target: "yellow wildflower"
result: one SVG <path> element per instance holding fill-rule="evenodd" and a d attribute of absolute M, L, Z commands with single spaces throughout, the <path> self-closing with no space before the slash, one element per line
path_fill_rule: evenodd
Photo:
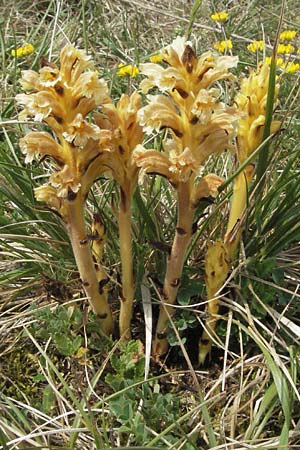
<path fill-rule="evenodd" d="M 280 54 L 284 54 L 293 53 L 295 49 L 293 45 L 289 43 L 290 44 L 279 44 L 278 46 L 277 53 Z"/>
<path fill-rule="evenodd" d="M 280 33 L 280 40 L 291 40 L 295 38 L 297 31 L 293 30 L 286 30 Z"/>
<path fill-rule="evenodd" d="M 277 58 L 276 61 L 276 66 L 279 67 L 284 63 L 284 62 L 283 58 Z M 270 57 L 266 57 L 265 61 L 267 65 L 270 65 L 271 63 L 272 58 Z"/>
<path fill-rule="evenodd" d="M 226 21 L 228 17 L 228 13 L 225 11 L 222 11 L 211 14 L 211 18 L 215 21 L 217 22 L 221 22 Z"/>
<path fill-rule="evenodd" d="M 153 63 L 158 63 L 163 61 L 163 55 L 161 54 L 155 54 L 151 56 L 150 56 L 149 60 Z"/>
<path fill-rule="evenodd" d="M 25 45 L 11 50 L 11 55 L 18 58 L 24 57 L 34 52 L 34 46 L 31 44 L 27 44 Z"/>
<path fill-rule="evenodd" d="M 300 65 L 299 63 L 289 62 L 283 62 L 280 67 L 287 73 L 295 73 L 295 72 L 300 70 Z"/>
<path fill-rule="evenodd" d="M 226 40 L 222 41 L 219 41 L 215 43 L 214 43 L 213 47 L 220 53 L 224 53 L 226 50 L 231 49 L 232 49 L 232 41 L 230 40 Z"/>
<path fill-rule="evenodd" d="M 125 65 L 121 63 L 121 64 L 118 65 L 119 69 L 117 73 L 118 76 L 121 77 L 129 75 L 130 76 L 133 78 L 137 76 L 139 74 L 139 70 L 136 66 L 130 65 L 132 64 Z"/>
<path fill-rule="evenodd" d="M 247 44 L 247 48 L 250 52 L 254 53 L 260 50 L 261 51 L 263 51 L 264 47 L 264 41 L 260 40 L 259 41 L 255 40 L 253 40 L 253 42 L 248 45 Z"/>

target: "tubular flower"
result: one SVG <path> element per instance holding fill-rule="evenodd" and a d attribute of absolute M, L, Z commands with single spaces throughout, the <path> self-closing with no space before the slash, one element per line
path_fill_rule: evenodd
<path fill-rule="evenodd" d="M 263 51 L 265 46 L 264 43 L 264 41 L 260 40 L 261 41 L 254 40 L 253 42 L 247 45 L 247 49 L 251 52 L 254 53 L 258 51 Z"/>
<path fill-rule="evenodd" d="M 84 215 L 85 201 L 91 186 L 100 173 L 108 169 L 103 161 L 114 150 L 112 144 L 112 131 L 100 129 L 98 125 L 85 117 L 97 106 L 103 106 L 111 102 L 104 79 L 98 79 L 89 56 L 83 51 L 68 45 L 62 49 L 60 56 L 60 66 L 44 61 L 39 73 L 29 70 L 22 73 L 21 86 L 30 93 L 16 95 L 16 99 L 24 108 L 20 114 L 21 118 L 33 117 L 36 121 L 44 121 L 52 130 L 56 139 L 46 132 L 30 132 L 20 140 L 21 151 L 26 155 L 25 162 L 31 162 L 36 158 L 48 156 L 52 159 L 54 171 L 50 176 L 48 184 L 35 189 L 36 200 L 45 202 L 60 213 L 65 223 L 70 239 L 84 289 L 93 308 L 99 319 L 100 325 L 105 334 L 111 334 L 113 327 L 112 317 L 107 298 L 107 291 L 102 288 L 103 279 L 98 280 L 99 263 L 95 266 L 87 237 Z"/>
<path fill-rule="evenodd" d="M 211 14 L 212 21 L 213 20 L 217 22 L 222 22 L 226 21 L 228 17 L 228 13 L 225 11 L 222 11 Z"/>
<path fill-rule="evenodd" d="M 297 31 L 295 30 L 286 30 L 282 32 L 281 31 L 279 39 L 282 41 L 287 40 L 293 40 L 295 37 L 297 33 Z"/>
<path fill-rule="evenodd" d="M 202 197 L 209 195 L 216 195 L 218 186 L 222 183 L 221 179 L 213 175 L 201 177 L 204 164 L 210 156 L 232 148 L 232 141 L 236 131 L 236 123 L 240 115 L 234 107 L 229 107 L 220 101 L 220 91 L 215 82 L 224 79 L 230 80 L 234 78 L 229 69 L 237 65 L 237 58 L 226 56 L 215 57 L 212 52 L 206 52 L 198 58 L 189 41 L 177 36 L 172 44 L 161 51 L 166 67 L 151 63 L 140 65 L 141 71 L 147 77 L 141 83 L 142 92 L 146 93 L 152 88 L 157 88 L 161 93 L 147 96 L 148 104 L 138 112 L 141 124 L 146 132 L 166 130 L 166 138 L 163 143 L 163 152 L 144 149 L 141 145 L 136 148 L 134 155 L 137 164 L 146 173 L 156 173 L 168 178 L 176 190 L 178 206 L 177 224 L 173 243 L 168 261 L 163 290 L 163 300 L 170 305 L 175 303 L 187 249 L 192 237 L 192 228 L 195 210 Z M 153 350 L 155 355 L 164 354 L 167 349 L 166 330 L 169 314 L 173 315 L 174 309 L 169 306 L 161 307 Z"/>
<path fill-rule="evenodd" d="M 226 53 L 224 52 L 233 48 L 232 41 L 230 40 L 225 40 L 221 41 L 215 42 L 213 46 L 215 50 L 216 50 L 220 53 Z"/>

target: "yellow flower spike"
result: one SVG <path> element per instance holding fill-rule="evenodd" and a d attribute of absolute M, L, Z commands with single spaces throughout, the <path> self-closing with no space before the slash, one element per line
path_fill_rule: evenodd
<path fill-rule="evenodd" d="M 212 16 L 209 17 L 213 18 L 211 19 L 217 22 L 222 22 L 226 21 L 228 17 L 228 13 L 225 11 L 219 11 L 221 12 L 217 12 L 210 15 Z"/>
<path fill-rule="evenodd" d="M 16 95 L 17 102 L 25 107 L 19 116 L 25 119 L 29 116 L 48 125 L 56 135 L 56 141 L 46 132 L 32 132 L 20 140 L 21 150 L 26 154 L 26 163 L 40 156 L 49 155 L 57 164 L 56 171 L 49 176 L 49 184 L 36 189 L 35 194 L 38 201 L 45 201 L 52 208 L 57 209 L 65 223 L 70 239 L 84 289 L 94 311 L 97 315 L 103 332 L 110 335 L 114 327 L 106 293 L 100 285 L 97 276 L 100 264 L 94 265 L 91 249 L 88 242 L 84 216 L 85 201 L 91 185 L 103 170 L 100 162 L 109 151 L 108 136 L 103 137 L 103 133 L 97 125 L 85 118 L 96 106 L 106 104 L 111 101 L 106 83 L 92 70 L 93 64 L 84 51 L 75 48 L 70 44 L 62 49 L 60 56 L 60 67 L 44 60 L 38 74 L 31 70 L 22 72 L 21 86 L 30 93 Z"/>
<path fill-rule="evenodd" d="M 146 131 L 167 129 L 167 138 L 163 143 L 163 153 L 152 150 L 145 150 L 138 146 L 135 152 L 135 160 L 145 173 L 154 172 L 167 177 L 176 190 L 177 198 L 177 221 L 173 243 L 167 265 L 163 289 L 163 301 L 170 306 L 161 305 L 153 348 L 154 355 L 158 356 L 166 352 L 168 347 L 166 335 L 168 316 L 174 314 L 174 309 L 171 305 L 175 303 L 187 249 L 191 240 L 194 215 L 196 206 L 203 193 L 215 194 L 217 186 L 222 182 L 216 178 L 203 178 L 196 184 L 196 177 L 200 175 L 205 162 L 212 154 L 221 152 L 232 147 L 231 140 L 235 136 L 236 122 L 239 116 L 235 108 L 230 108 L 219 101 L 220 93 L 217 82 L 223 79 L 230 80 L 234 78 L 229 69 L 236 66 L 238 58 L 227 56 L 216 57 L 212 52 L 206 52 L 198 58 L 190 42 L 179 36 L 171 44 L 161 51 L 166 67 L 153 63 L 140 64 L 141 72 L 148 77 L 140 83 L 142 91 L 146 93 L 152 88 L 158 88 L 162 94 L 147 96 L 149 104 L 139 111 L 140 121 Z"/>
<path fill-rule="evenodd" d="M 296 37 L 297 31 L 295 30 L 284 30 L 286 31 L 281 32 L 279 38 L 281 41 L 288 40 L 292 40 Z"/>

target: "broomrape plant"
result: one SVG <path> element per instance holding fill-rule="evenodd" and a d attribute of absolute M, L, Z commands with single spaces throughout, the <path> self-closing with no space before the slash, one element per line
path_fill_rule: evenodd
<path fill-rule="evenodd" d="M 30 117 L 43 122 L 52 130 L 52 134 L 42 131 L 32 131 L 20 140 L 20 148 L 26 154 L 25 163 L 41 156 L 49 156 L 53 162 L 53 171 L 46 184 L 35 189 L 36 200 L 45 202 L 59 213 L 66 226 L 84 289 L 104 333 L 109 334 L 113 331 L 113 322 L 108 300 L 108 277 L 101 263 L 105 238 L 105 227 L 99 214 L 94 216 L 91 235 L 87 234 L 84 214 L 89 191 L 99 175 L 109 173 L 119 186 L 120 194 L 119 206 L 114 211 L 118 220 L 122 274 L 122 289 L 119 328 L 121 337 L 129 339 L 135 289 L 134 285 L 131 234 L 131 202 L 138 183 L 139 172 L 158 174 L 168 179 L 176 195 L 177 203 L 177 220 L 172 247 L 167 262 L 162 299 L 153 348 L 154 355 L 159 356 L 167 352 L 168 344 L 166 334 L 169 316 L 174 315 L 174 308 L 187 252 L 192 236 L 196 209 L 201 199 L 211 196 L 215 197 L 223 180 L 216 174 L 205 174 L 205 167 L 209 158 L 226 150 L 235 152 L 241 165 L 262 141 L 269 70 L 266 64 L 242 82 L 241 92 L 236 95 L 234 105 L 230 106 L 221 101 L 220 79 L 229 83 L 236 78 L 229 70 L 237 66 L 238 57 L 218 56 L 209 51 L 198 57 L 190 42 L 178 36 L 172 44 L 161 50 L 151 62 L 139 65 L 139 72 L 145 76 L 139 88 L 146 97 L 147 105 L 142 107 L 142 97 L 136 90 L 131 96 L 123 94 L 115 106 L 109 95 L 106 81 L 98 78 L 88 55 L 68 44 L 60 53 L 60 67 L 47 61 L 38 73 L 30 70 L 22 72 L 21 85 L 28 93 L 17 95 L 16 99 L 24 108 L 20 115 L 21 119 Z M 224 238 L 209 246 L 205 264 L 209 316 L 200 346 L 200 362 L 204 360 L 211 348 L 210 337 L 215 328 L 218 304 L 214 297 L 225 281 L 236 252 L 242 229 L 240 223 L 246 204 L 247 187 L 254 173 L 253 165 L 249 165 L 235 178 L 233 197 L 227 231 Z M 144 148 L 142 144 L 144 136 L 164 129 L 163 150 Z M 272 126 L 274 130 L 278 128 L 276 121 Z M 155 94 L 148 94 L 151 89 L 155 90 Z M 234 140 L 237 134 L 237 150 Z"/>
<path fill-rule="evenodd" d="M 29 70 L 23 72 L 21 82 L 23 89 L 32 91 L 30 93 L 17 95 L 16 99 L 24 108 L 19 118 L 33 117 L 36 121 L 42 121 L 50 127 L 56 139 L 46 132 L 31 132 L 21 139 L 20 144 L 21 150 L 26 154 L 25 163 L 41 156 L 50 156 L 54 163 L 55 172 L 51 175 L 47 184 L 35 189 L 36 200 L 45 202 L 60 214 L 66 225 L 84 289 L 93 309 L 98 316 L 102 330 L 106 334 L 112 333 L 113 329 L 112 315 L 107 300 L 107 289 L 103 289 L 109 280 L 99 260 L 103 252 L 95 249 L 96 245 L 94 241 L 93 255 L 88 242 L 102 239 L 98 231 L 100 219 L 97 215 L 94 224 L 95 233 L 91 236 L 87 235 L 84 214 L 85 203 L 91 186 L 101 173 L 110 172 L 120 186 L 120 206 L 118 214 L 119 221 L 121 256 L 123 267 L 123 289 L 120 325 L 121 334 L 129 337 L 129 331 L 133 298 L 133 284 L 130 235 L 130 199 L 136 187 L 138 170 L 131 156 L 132 150 L 143 137 L 142 129 L 136 121 L 136 114 L 141 102 L 139 94 L 135 93 L 130 97 L 124 94 L 115 107 L 111 101 L 105 81 L 99 78 L 92 68 L 90 58 L 82 51 L 68 44 L 61 52 L 59 69 L 56 65 L 48 63 L 37 72 Z M 95 114 L 91 122 L 86 119 L 87 115 L 98 106 L 102 106 L 102 113 Z"/>
<path fill-rule="evenodd" d="M 235 134 L 236 124 L 240 114 L 236 108 L 227 106 L 219 100 L 220 90 L 215 86 L 216 82 L 223 79 L 232 80 L 234 76 L 227 70 L 237 65 L 237 57 L 223 56 L 217 57 L 211 52 L 206 52 L 198 58 L 189 41 L 179 36 L 171 45 L 162 50 L 163 61 L 167 64 L 167 68 L 155 63 L 141 64 L 141 72 L 148 77 L 141 82 L 141 89 L 145 93 L 155 86 L 163 93 L 156 95 L 148 95 L 148 105 L 138 113 L 146 131 L 168 129 L 168 135 L 163 144 L 164 149 L 162 153 L 155 150 L 145 150 L 140 147 L 135 152 L 136 163 L 147 172 L 156 173 L 166 177 L 174 188 L 177 196 L 177 221 L 174 239 L 168 262 L 163 289 L 163 300 L 168 305 L 175 304 L 187 249 L 192 237 L 195 210 L 202 198 L 216 195 L 223 180 L 215 174 L 203 175 L 203 168 L 210 155 L 218 154 L 226 149 L 233 149 L 232 140 Z M 168 316 L 174 314 L 174 308 L 163 304 L 160 309 L 153 351 L 157 356 L 166 352 L 168 346 L 166 335 Z"/>

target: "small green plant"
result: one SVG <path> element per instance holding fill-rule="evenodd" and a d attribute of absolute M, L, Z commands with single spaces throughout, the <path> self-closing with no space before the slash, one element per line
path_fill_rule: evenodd
<path fill-rule="evenodd" d="M 131 444 L 138 445 L 144 445 L 151 440 L 151 431 L 158 433 L 163 429 L 174 423 L 175 420 L 180 417 L 180 402 L 177 395 L 169 393 L 163 394 L 160 390 L 160 384 L 156 381 L 141 383 L 144 378 L 144 370 L 145 360 L 143 346 L 140 341 L 130 341 L 127 343 L 121 343 L 119 351 L 111 356 L 111 364 L 114 371 L 106 375 L 105 380 L 112 389 L 117 395 L 109 401 L 109 407 L 112 414 L 119 425 L 118 429 L 120 434 L 123 445 L 129 440 Z M 166 437 L 171 443 L 174 439 L 174 436 L 167 435 Z M 122 392 L 126 388 L 132 386 L 132 388 Z M 162 444 L 158 444 L 159 448 Z"/>
<path fill-rule="evenodd" d="M 72 356 L 76 354 L 79 349 L 83 344 L 83 338 L 80 332 L 82 328 L 82 312 L 77 308 L 71 307 L 67 308 L 62 305 L 58 305 L 55 309 L 49 307 L 39 310 L 33 310 L 33 316 L 37 319 L 30 327 L 30 331 L 35 337 L 45 341 L 51 338 L 58 352 L 64 356 Z"/>

